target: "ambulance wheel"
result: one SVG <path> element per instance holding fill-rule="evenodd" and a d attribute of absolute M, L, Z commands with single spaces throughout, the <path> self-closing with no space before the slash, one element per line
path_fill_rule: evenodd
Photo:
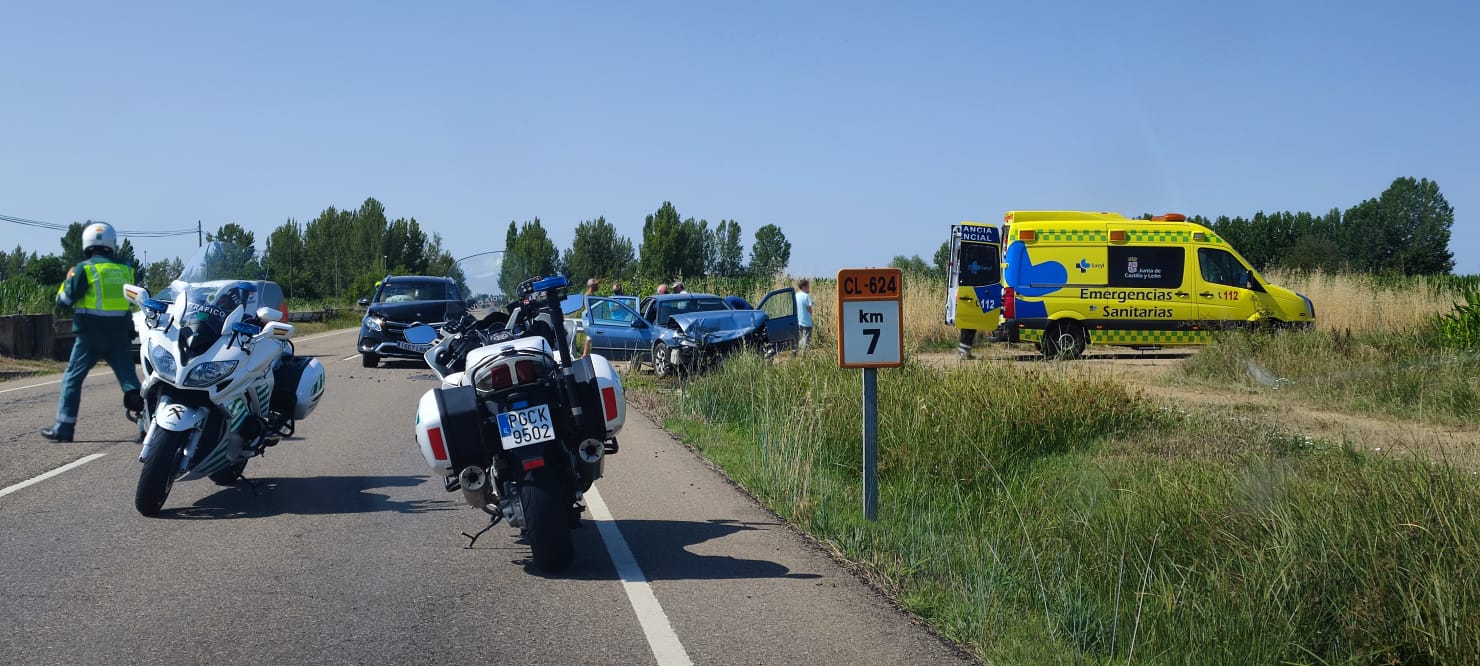
<path fill-rule="evenodd" d="M 1059 321 L 1051 324 L 1045 332 L 1040 344 L 1040 350 L 1045 358 L 1060 358 L 1073 359 L 1081 356 L 1087 343 L 1086 334 L 1083 327 L 1076 322 L 1068 321 Z"/>
<path fill-rule="evenodd" d="M 362 365 L 366 368 L 374 368 L 378 366 L 379 360 L 379 356 L 372 353 L 362 353 Z"/>

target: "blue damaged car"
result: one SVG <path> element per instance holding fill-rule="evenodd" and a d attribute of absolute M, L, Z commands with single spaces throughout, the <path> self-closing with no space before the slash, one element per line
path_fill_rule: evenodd
<path fill-rule="evenodd" d="M 622 297 L 590 297 L 582 317 L 582 327 L 590 341 L 592 351 L 613 360 L 627 360 L 635 364 L 651 362 L 658 377 L 697 371 L 738 350 L 751 349 L 768 354 L 795 346 L 798 329 L 794 290 L 787 288 L 769 292 L 755 309 L 735 309 L 724 298 L 710 294 L 692 293 L 660 295 L 644 299 L 634 307 L 632 301 Z"/>

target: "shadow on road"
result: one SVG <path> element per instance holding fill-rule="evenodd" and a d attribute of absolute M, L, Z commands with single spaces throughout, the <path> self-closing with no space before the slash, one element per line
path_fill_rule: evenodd
<path fill-rule="evenodd" d="M 414 476 L 319 476 L 302 478 L 255 479 L 225 487 L 187 507 L 167 508 L 160 513 L 161 518 L 186 519 L 224 519 L 257 518 L 281 515 L 314 515 L 382 512 L 413 513 L 457 509 L 463 505 L 446 500 L 392 500 L 386 495 L 368 491 L 381 488 L 422 486 L 426 478 Z M 203 480 L 191 483 L 211 483 Z"/>
<path fill-rule="evenodd" d="M 821 578 L 819 574 L 791 572 L 786 566 L 769 560 L 740 558 L 726 555 L 701 555 L 690 551 L 688 547 L 744 531 L 765 530 L 775 525 L 764 523 L 744 523 L 731 520 L 717 519 L 701 522 L 654 520 L 615 520 L 616 524 L 647 580 L 716 580 L 774 578 L 807 579 Z M 517 560 L 531 574 L 543 577 L 585 580 L 619 580 L 620 576 L 612 566 L 595 521 L 585 520 L 582 528 L 573 531 L 577 560 L 565 574 L 549 575 L 539 572 L 529 560 Z"/>

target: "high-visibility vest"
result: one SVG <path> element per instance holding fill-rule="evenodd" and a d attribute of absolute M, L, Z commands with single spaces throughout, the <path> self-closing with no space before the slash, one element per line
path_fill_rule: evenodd
<path fill-rule="evenodd" d="M 85 262 L 81 265 L 84 270 L 88 283 L 87 291 L 81 300 L 74 304 L 76 312 L 99 316 L 113 317 L 126 316 L 129 312 L 130 304 L 124 295 L 123 285 L 134 282 L 135 277 L 133 268 L 127 265 L 113 262 Z"/>

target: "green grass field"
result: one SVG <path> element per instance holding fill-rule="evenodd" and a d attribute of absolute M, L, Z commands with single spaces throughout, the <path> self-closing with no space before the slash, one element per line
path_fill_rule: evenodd
<path fill-rule="evenodd" d="M 715 373 L 686 384 L 678 399 L 644 400 L 645 382 L 634 382 L 635 393 L 674 430 L 774 510 L 849 559 L 910 610 L 987 661 L 1002 663 L 1395 663 L 1480 661 L 1480 524 L 1472 519 L 1480 503 L 1473 473 L 1422 459 L 1379 457 L 1285 431 L 1253 418 L 1223 417 L 1158 408 L 1117 383 L 1009 364 L 977 363 L 949 369 L 915 366 L 879 372 L 881 521 L 869 524 L 860 515 L 860 372 L 838 369 L 831 358 L 815 355 L 779 364 L 737 357 Z"/>

